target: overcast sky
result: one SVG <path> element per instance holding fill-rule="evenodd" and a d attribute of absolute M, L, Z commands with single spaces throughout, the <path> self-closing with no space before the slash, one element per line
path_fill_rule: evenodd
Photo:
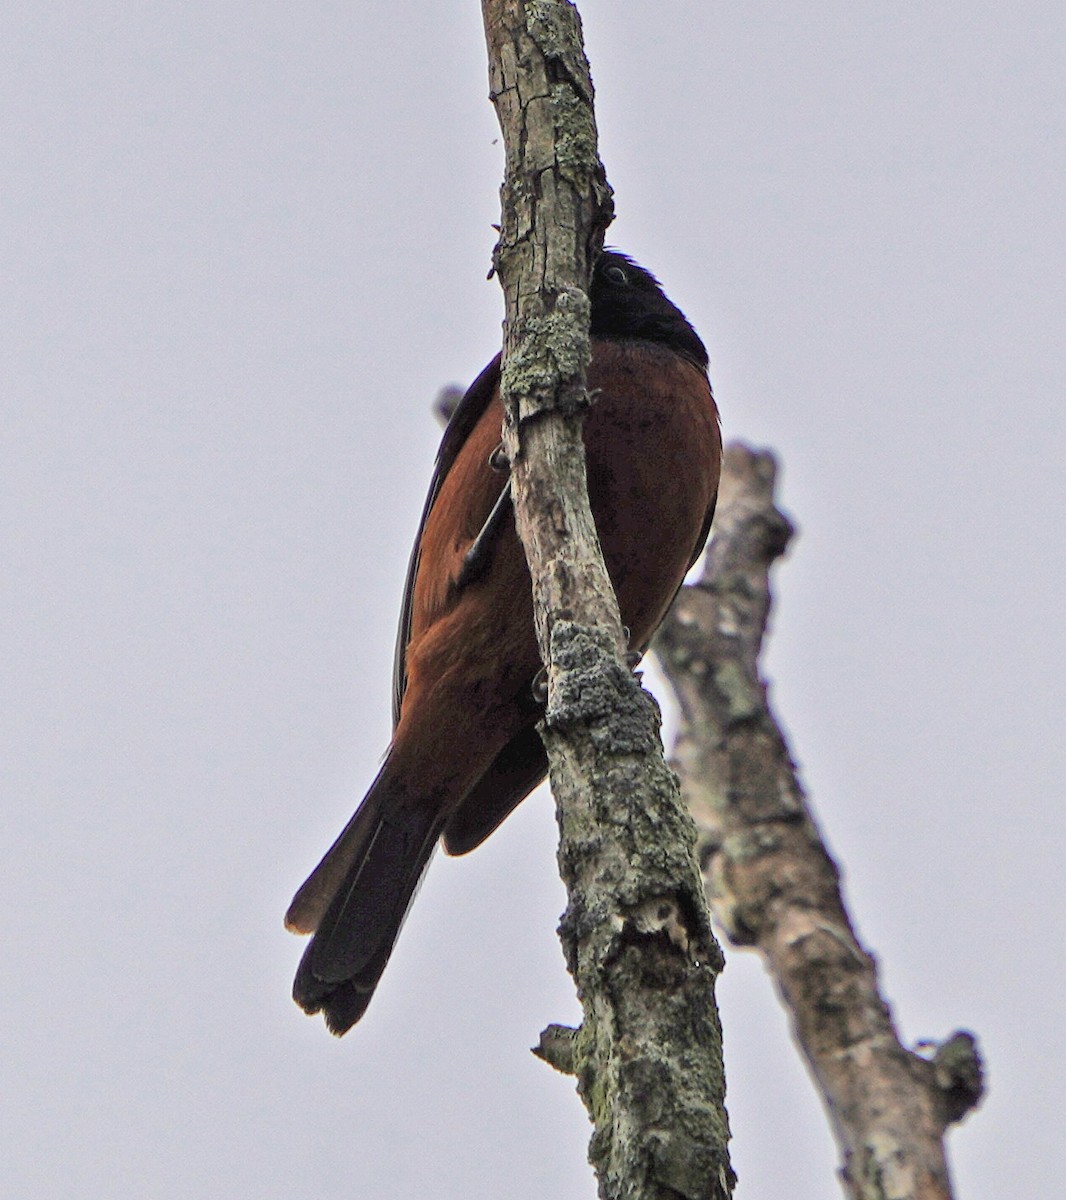
<path fill-rule="evenodd" d="M 469 382 L 499 346 L 502 302 L 488 269 L 502 166 L 476 3 L 8 3 L 0 16 L 0 307 L 3 689 L 0 759 L 5 969 L 0 977 L 0 1192 L 17 1198 L 588 1198 L 596 1192 L 585 1158 L 588 1126 L 571 1084 L 528 1054 L 543 1025 L 578 1015 L 553 931 L 562 907 L 550 797 L 539 792 L 474 856 L 436 861 L 366 1020 L 340 1043 L 291 1005 L 289 983 L 303 945 L 281 929 L 286 903 L 366 789 L 389 737 L 389 673 L 403 574 L 439 435 L 429 405 L 441 384 Z M 802 533 L 779 571 L 767 675 L 906 1041 L 974 1028 L 989 1060 L 990 1098 L 949 1140 L 961 1200 L 1050 1197 L 1061 1189 L 1064 804 L 1066 341 L 1064 6 L 1049 1 L 786 5 L 583 0 L 603 152 L 620 215 L 608 239 L 655 271 L 707 341 L 726 436 L 773 447 L 783 460 L 782 499 Z M 740 1200 L 836 1196 L 834 1147 L 769 982 L 752 953 L 731 952 L 721 988 Z"/>

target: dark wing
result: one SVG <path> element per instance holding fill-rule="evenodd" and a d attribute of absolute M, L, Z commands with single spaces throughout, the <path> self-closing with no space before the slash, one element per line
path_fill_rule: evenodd
<path fill-rule="evenodd" d="M 500 753 L 490 768 L 468 794 L 445 826 L 444 839 L 446 850 L 451 855 L 462 855 L 476 848 L 546 776 L 548 767 L 546 752 L 537 729 L 532 725 L 518 734 Z M 712 500 L 689 564 L 690 570 L 702 553 L 710 531 L 716 503 Z M 647 644 L 636 648 L 642 655 L 648 648 Z"/>
<path fill-rule="evenodd" d="M 423 530 L 446 476 L 467 439 L 491 401 L 500 381 L 501 357 L 499 353 L 478 376 L 460 400 L 448 423 L 439 449 L 433 474 L 408 566 L 394 659 L 393 686 L 393 727 L 398 723 L 401 704 L 406 687 L 406 650 L 410 635 L 414 583 L 418 568 Z"/>

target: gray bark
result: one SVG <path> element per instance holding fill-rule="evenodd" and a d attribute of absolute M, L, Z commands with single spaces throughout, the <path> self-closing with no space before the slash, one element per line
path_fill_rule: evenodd
<path fill-rule="evenodd" d="M 771 455 L 732 445 L 726 452 L 714 534 L 700 582 L 683 589 L 653 646 L 681 704 L 681 724 L 673 755 L 685 798 L 700 830 L 700 851 L 712 913 L 735 945 L 754 946 L 763 954 L 791 1017 L 795 1034 L 821 1092 L 843 1157 L 842 1179 L 852 1200 L 950 1200 L 952 1191 L 943 1142 L 945 1130 L 977 1104 L 982 1091 L 981 1066 L 972 1035 L 959 1031 L 925 1057 L 903 1047 L 879 989 L 875 961 L 859 942 L 843 902 L 837 869 L 820 836 L 757 667 L 770 609 L 769 569 L 788 545 L 794 529 L 774 502 L 775 463 Z"/>
<path fill-rule="evenodd" d="M 504 136 L 507 163 L 496 265 L 507 298 L 504 362 L 505 446 L 512 464 L 516 524 L 531 568 L 538 639 L 547 670 L 548 708 L 542 727 L 561 830 L 559 861 L 569 899 L 560 934 L 584 1010 L 581 1029 L 545 1031 L 542 1056 L 574 1074 L 594 1126 L 590 1155 L 604 1197 L 614 1200 L 721 1200 L 731 1191 L 720 1033 L 712 988 L 722 960 L 710 928 L 694 847 L 696 832 L 662 756 L 657 708 L 626 666 L 624 635 L 588 505 L 581 428 L 589 347 L 587 293 L 590 267 L 611 216 L 610 192 L 597 153 L 591 86 L 576 10 L 566 0 L 483 0 L 492 94 Z"/>

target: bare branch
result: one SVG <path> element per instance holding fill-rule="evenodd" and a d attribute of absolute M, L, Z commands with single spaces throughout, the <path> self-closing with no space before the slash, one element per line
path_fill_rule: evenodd
<path fill-rule="evenodd" d="M 673 755 L 684 793 L 701 833 L 701 855 L 712 911 L 735 944 L 756 946 L 764 955 L 790 1013 L 797 1038 L 824 1097 L 842 1154 L 844 1183 L 855 1200 L 950 1200 L 951 1186 L 943 1145 L 945 1129 L 975 1106 L 981 1094 L 981 1067 L 972 1036 L 958 1032 L 926 1059 L 901 1045 L 888 1006 L 879 994 L 875 961 L 859 944 L 841 896 L 838 871 L 819 834 L 757 668 L 770 608 L 769 568 L 787 547 L 794 529 L 774 503 L 775 462 L 771 455 L 734 444 L 726 452 L 714 535 L 701 581 L 684 589 L 653 647 L 680 701 L 682 720 Z"/>
<path fill-rule="evenodd" d="M 721 1200 L 731 1191 L 720 1040 L 712 989 L 721 958 L 710 927 L 694 852 L 694 829 L 662 757 L 657 710 L 625 664 L 626 641 L 588 506 L 581 426 L 589 348 L 588 274 L 611 214 L 609 192 L 597 155 L 591 84 L 576 9 L 564 0 L 483 0 L 492 90 L 508 156 L 501 236 L 496 259 L 507 303 L 504 363 L 505 445 L 511 462 L 516 521 L 532 574 L 538 639 L 548 672 L 549 702 L 543 730 L 561 829 L 560 866 L 570 897 L 560 934 L 584 1009 L 583 1026 L 571 1036 L 558 1030 L 542 1041 L 542 1054 L 560 1068 L 573 1071 L 595 1127 L 590 1152 L 604 1197 L 632 1200 Z"/>

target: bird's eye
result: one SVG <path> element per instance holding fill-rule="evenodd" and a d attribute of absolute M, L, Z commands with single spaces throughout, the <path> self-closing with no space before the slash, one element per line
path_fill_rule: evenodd
<path fill-rule="evenodd" d="M 605 269 L 604 274 L 605 278 L 613 283 L 624 285 L 628 283 L 628 277 L 625 271 L 621 268 L 615 265 L 611 265 Z"/>

